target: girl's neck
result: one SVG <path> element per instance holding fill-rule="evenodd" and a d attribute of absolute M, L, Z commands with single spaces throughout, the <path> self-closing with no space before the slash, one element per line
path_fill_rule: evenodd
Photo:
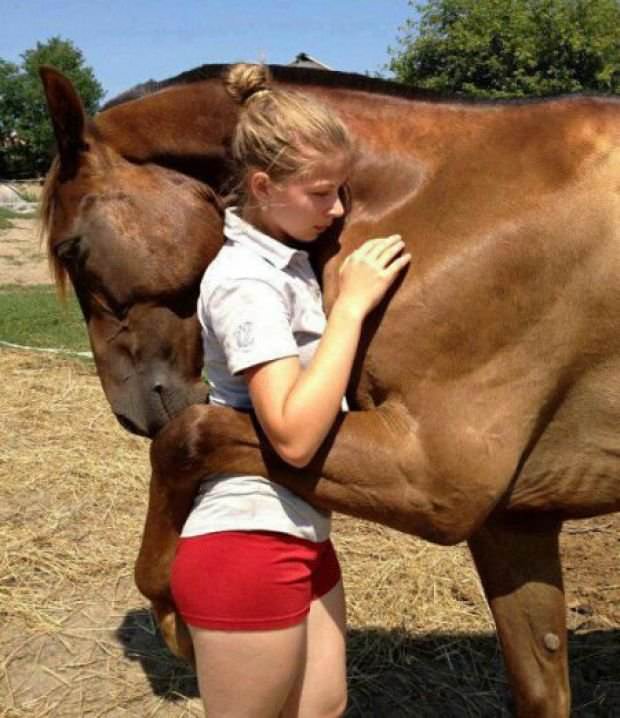
<path fill-rule="evenodd" d="M 286 238 L 279 236 L 277 229 L 270 224 L 269 220 L 257 205 L 247 204 L 240 207 L 240 215 L 242 219 L 260 231 L 272 238 L 285 244 L 288 244 Z"/>

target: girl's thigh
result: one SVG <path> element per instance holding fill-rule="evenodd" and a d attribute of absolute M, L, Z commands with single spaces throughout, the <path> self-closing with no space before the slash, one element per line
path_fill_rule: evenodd
<path fill-rule="evenodd" d="M 284 535 L 261 532 L 226 532 L 182 540 L 172 569 L 172 588 L 177 608 L 190 627 L 195 649 L 200 690 L 209 718 L 275 718 L 287 706 L 282 715 L 318 718 L 337 716 L 346 701 L 345 656 L 345 616 L 343 592 L 338 562 L 330 542 L 318 544 Z"/>
<path fill-rule="evenodd" d="M 306 656 L 306 621 L 288 628 L 266 631 L 219 631 L 190 627 L 196 658 L 196 668 L 200 691 L 208 718 L 276 718 L 280 713 L 302 670 Z"/>
<path fill-rule="evenodd" d="M 347 698 L 346 675 L 346 614 L 343 584 L 340 580 L 329 592 L 313 601 L 306 622 L 307 633 L 306 640 L 306 649 L 303 667 L 287 701 L 282 714 L 282 718 L 335 718 L 342 715 L 346 707 Z"/>

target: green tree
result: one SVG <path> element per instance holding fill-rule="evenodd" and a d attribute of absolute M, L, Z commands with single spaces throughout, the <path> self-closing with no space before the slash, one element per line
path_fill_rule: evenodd
<path fill-rule="evenodd" d="M 445 92 L 463 93 L 484 97 L 511 97 L 538 96 L 570 92 L 598 92 L 616 94 L 620 93 L 620 2 L 616 0 L 430 0 L 423 5 L 409 1 L 419 15 L 405 23 L 397 40 L 399 47 L 390 50 L 391 60 L 389 66 L 399 81 Z"/>
<path fill-rule="evenodd" d="M 48 116 L 38 69 L 43 64 L 53 65 L 71 79 L 82 98 L 86 110 L 90 115 L 95 112 L 104 93 L 91 68 L 86 66 L 83 54 L 72 42 L 58 37 L 54 37 L 43 43 L 37 43 L 36 47 L 23 53 L 20 67 L 0 59 L 0 176 L 32 175 L 45 172 L 48 168 L 53 153 L 54 139 L 52 127 Z"/>

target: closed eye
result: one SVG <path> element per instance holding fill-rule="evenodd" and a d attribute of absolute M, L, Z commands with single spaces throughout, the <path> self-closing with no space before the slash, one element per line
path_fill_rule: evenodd
<path fill-rule="evenodd" d="M 103 297 L 99 294 L 91 291 L 90 295 L 93 302 L 105 313 L 111 315 L 120 321 L 123 321 L 127 316 L 129 309 L 128 305 L 119 304 Z"/>
<path fill-rule="evenodd" d="M 77 236 L 64 240 L 54 247 L 54 253 L 58 260 L 64 264 L 72 263 L 76 261 L 80 254 L 80 245 L 81 237 Z"/>
<path fill-rule="evenodd" d="M 321 198 L 325 198 L 338 195 L 342 189 L 344 185 L 337 185 L 330 184 L 328 185 L 324 185 L 310 190 L 310 195 Z"/>

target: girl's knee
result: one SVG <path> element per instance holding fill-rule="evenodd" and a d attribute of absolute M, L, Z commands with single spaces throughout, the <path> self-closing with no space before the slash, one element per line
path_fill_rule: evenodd
<path fill-rule="evenodd" d="M 322 718 L 341 718 L 344 714 L 346 710 L 348 698 L 346 686 L 339 696 L 335 696 L 332 704 L 325 713 L 322 713 Z"/>
<path fill-rule="evenodd" d="M 341 718 L 345 713 L 348 699 L 346 685 L 340 689 L 332 691 L 329 695 L 322 694 L 314 705 L 306 704 L 301 706 L 299 713 L 290 718 Z"/>

